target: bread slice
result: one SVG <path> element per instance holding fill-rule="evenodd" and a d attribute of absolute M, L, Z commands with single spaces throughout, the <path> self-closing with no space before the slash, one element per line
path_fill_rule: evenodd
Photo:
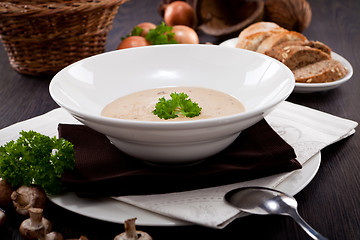
<path fill-rule="evenodd" d="M 240 42 L 244 40 L 249 36 L 256 33 L 261 32 L 265 32 L 278 29 L 284 29 L 277 24 L 272 22 L 256 22 L 258 23 L 254 23 L 249 26 L 241 31 L 238 37 L 238 39 Z"/>
<path fill-rule="evenodd" d="M 278 45 L 277 46 L 277 47 L 282 48 L 288 46 L 294 45 L 301 46 L 306 46 L 319 49 L 320 50 L 330 55 L 331 53 L 331 48 L 325 44 L 319 41 L 305 41 L 300 40 L 296 41 L 286 41 Z M 266 52 L 265 53 L 266 55 Z"/>
<path fill-rule="evenodd" d="M 293 31 L 283 31 L 285 32 L 280 32 L 273 34 L 261 42 L 256 51 L 263 54 L 267 51 L 280 44 L 285 42 L 298 41 L 307 41 L 307 39 L 303 34 Z"/>
<path fill-rule="evenodd" d="M 319 41 L 307 41 L 309 42 L 305 43 L 305 46 L 310 46 L 308 47 L 316 48 L 330 55 L 331 55 L 331 48 L 325 44 Z"/>
<path fill-rule="evenodd" d="M 331 59 L 331 56 L 318 49 L 307 46 L 301 46 L 292 45 L 280 48 L 277 46 L 266 52 L 267 55 L 276 59 L 283 63 L 292 70 L 294 70 L 319 61 L 327 60 Z"/>
<path fill-rule="evenodd" d="M 325 60 L 314 63 L 301 68 L 295 69 L 293 72 L 295 77 L 295 81 L 301 83 L 322 83 L 335 81 L 340 79 L 344 77 L 348 72 L 346 68 L 338 61 L 334 59 L 328 59 L 330 60 Z"/>
<path fill-rule="evenodd" d="M 317 41 L 310 41 L 301 33 L 293 31 L 289 31 L 272 22 L 259 22 L 251 25 L 243 30 L 239 35 L 236 47 L 250 50 L 265 54 L 282 62 L 293 71 L 296 82 L 307 83 L 321 83 L 334 81 L 343 78 L 348 72 L 346 68 L 338 61 L 331 58 L 331 49 L 324 43 Z"/>
<path fill-rule="evenodd" d="M 237 42 L 236 47 L 237 48 L 248 49 L 246 50 L 256 51 L 258 47 L 264 39 L 268 38 L 273 33 L 269 32 L 258 32 L 249 36 L 243 40 Z"/>
<path fill-rule="evenodd" d="M 246 28 L 239 34 L 238 39 L 236 46 L 237 48 L 241 48 L 249 50 L 256 51 L 257 48 L 263 40 L 267 38 L 273 34 L 279 32 L 288 31 L 275 23 L 269 22 L 259 22 L 253 24 Z"/>

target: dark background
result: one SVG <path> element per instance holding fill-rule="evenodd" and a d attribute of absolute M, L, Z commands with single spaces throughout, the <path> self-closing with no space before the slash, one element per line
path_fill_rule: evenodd
<path fill-rule="evenodd" d="M 305 220 L 317 230 L 330 239 L 360 239 L 360 166 L 359 153 L 360 137 L 358 133 L 351 137 L 335 144 L 322 151 L 322 163 L 317 174 L 307 187 L 295 196 L 299 203 L 299 212 Z M 292 94 L 288 101 L 303 105 L 349 119 L 359 121 L 360 97 L 360 78 L 359 74 L 360 60 L 360 0 L 310 0 L 313 15 L 311 25 L 303 32 L 309 39 L 322 41 L 331 47 L 333 51 L 345 57 L 352 65 L 354 69 L 354 75 L 350 81 L 336 89 L 326 92 L 307 94 Z M 0 43 L 0 129 L 17 122 L 37 116 L 58 107 L 49 95 L 48 87 L 51 77 L 36 77 L 21 75 L 11 68 L 6 53 Z M 146 227 L 138 226 L 138 229 L 146 231 L 152 235 L 154 239 L 310 239 L 302 229 L 293 221 L 287 217 L 273 216 L 250 216 L 235 221 L 223 230 L 215 230 L 197 226 L 177 227 Z M 123 230 L 123 225 L 105 222 L 81 216 L 63 209 L 49 202 L 44 214 L 53 224 L 54 230 L 60 232 L 67 238 L 77 238 L 81 235 L 85 235 L 90 239 L 111 239 Z M 120 7 L 106 46 L 107 51 L 115 50 L 122 37 L 129 33 L 136 24 L 146 21 L 161 24 L 162 18 L 157 14 L 158 0 L 131 0 Z M 0 228 L 0 239 L 20 239 L 17 229 L 23 219 L 9 210 L 7 224 Z M 200 43 L 211 42 L 217 45 L 225 39 L 212 37 L 199 32 Z"/>

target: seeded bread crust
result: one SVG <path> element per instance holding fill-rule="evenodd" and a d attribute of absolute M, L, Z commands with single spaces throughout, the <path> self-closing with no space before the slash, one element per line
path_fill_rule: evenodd
<path fill-rule="evenodd" d="M 348 73 L 347 69 L 338 61 L 334 59 L 329 59 L 331 60 L 326 60 L 314 63 L 301 68 L 299 68 L 293 71 L 295 77 L 295 81 L 301 83 L 319 83 L 332 82 L 342 78 Z"/>
<path fill-rule="evenodd" d="M 297 40 L 299 41 L 286 41 L 278 45 L 279 48 L 282 48 L 288 46 L 294 45 L 301 46 L 306 46 L 318 49 L 330 55 L 331 55 L 331 48 L 325 44 L 321 42 L 317 41 L 312 41 L 306 40 L 308 41 Z"/>
<path fill-rule="evenodd" d="M 281 44 L 285 42 L 300 41 L 304 42 L 308 40 L 307 39 L 303 34 L 293 31 L 288 31 L 284 32 L 281 32 L 273 34 L 262 41 L 259 45 L 256 51 L 260 53 L 264 53 L 269 50 L 280 44 Z"/>
<path fill-rule="evenodd" d="M 290 45 L 282 48 L 276 47 L 266 52 L 266 56 L 267 55 L 276 59 L 285 64 L 290 70 L 294 70 L 316 62 L 331 59 L 331 56 L 318 49 L 307 46 L 302 46 Z"/>

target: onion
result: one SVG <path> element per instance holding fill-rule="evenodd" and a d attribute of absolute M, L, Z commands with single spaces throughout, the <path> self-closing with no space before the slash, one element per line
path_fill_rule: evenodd
<path fill-rule="evenodd" d="M 166 25 L 171 26 L 180 25 L 184 25 L 193 28 L 196 26 L 196 15 L 194 9 L 187 2 L 181 1 L 175 1 L 166 6 L 164 13 L 164 20 Z"/>
<path fill-rule="evenodd" d="M 176 33 L 175 34 L 174 39 L 180 44 L 197 44 L 199 43 L 199 39 L 197 34 L 194 29 L 184 25 L 175 25 L 177 26 L 173 26 L 173 28 L 172 32 Z"/>
<path fill-rule="evenodd" d="M 151 29 L 155 29 L 156 27 L 156 25 L 152 23 L 148 22 L 144 22 L 139 24 L 135 27 L 139 27 L 144 30 L 142 31 L 141 36 L 145 37 L 149 31 Z"/>
<path fill-rule="evenodd" d="M 151 45 L 144 37 L 140 36 L 131 36 L 126 38 L 118 45 L 117 49 L 121 49 L 130 48 L 134 47 L 147 46 Z"/>

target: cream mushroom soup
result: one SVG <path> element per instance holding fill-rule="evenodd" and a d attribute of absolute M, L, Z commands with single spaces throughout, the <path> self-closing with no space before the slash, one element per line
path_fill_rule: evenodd
<path fill-rule="evenodd" d="M 206 88 L 196 87 L 170 87 L 168 88 L 161 88 L 146 90 L 134 93 L 121 97 L 110 103 L 102 110 L 101 115 L 103 116 L 115 118 L 135 120 L 146 121 L 181 121 L 203 119 L 213 118 L 218 117 L 236 114 L 244 111 L 245 109 L 242 103 L 237 99 L 228 94 L 218 91 Z M 192 101 L 197 103 L 202 109 L 200 115 L 192 118 L 182 116 L 172 119 L 165 120 L 160 118 L 152 113 L 159 98 L 165 97 L 165 99 L 170 99 L 170 94 L 174 92 L 178 93 L 182 92 L 187 94 Z"/>

